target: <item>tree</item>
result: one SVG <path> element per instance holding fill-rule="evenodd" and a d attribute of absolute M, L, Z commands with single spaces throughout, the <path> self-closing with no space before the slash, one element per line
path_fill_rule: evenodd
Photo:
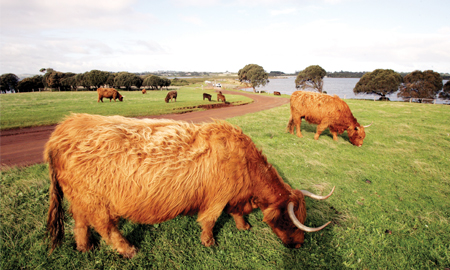
<path fill-rule="evenodd" d="M 390 69 L 378 69 L 364 74 L 355 86 L 353 90 L 354 94 L 376 94 L 384 97 L 398 91 L 398 89 L 403 80 L 400 74 Z"/>
<path fill-rule="evenodd" d="M 412 72 L 405 76 L 403 80 L 403 84 L 400 86 L 400 90 L 397 96 L 405 99 L 410 98 L 418 98 L 420 103 L 424 99 L 434 99 L 443 86 L 442 78 L 440 74 L 431 70 L 421 71 L 416 70 Z"/>
<path fill-rule="evenodd" d="M 85 79 L 87 72 L 75 75 L 75 79 L 76 83 L 77 86 L 81 86 L 86 89 L 89 90 L 90 90 L 90 85 L 89 81 Z"/>
<path fill-rule="evenodd" d="M 311 88 L 316 90 L 320 93 L 324 92 L 323 91 L 323 79 L 326 75 L 327 74 L 325 70 L 321 67 L 318 65 L 312 65 L 299 72 L 295 81 L 295 87 L 303 90 L 307 88 Z"/>
<path fill-rule="evenodd" d="M 160 87 L 162 83 L 162 79 L 158 76 L 154 75 L 150 75 L 144 78 L 143 85 L 149 87 L 151 87 L 153 89 L 158 89 L 159 85 Z"/>
<path fill-rule="evenodd" d="M 165 77 L 161 78 L 162 81 L 161 88 L 163 87 L 167 87 L 166 88 L 170 86 L 171 84 L 171 80 L 167 78 L 163 78 Z"/>
<path fill-rule="evenodd" d="M 40 88 L 44 88 L 44 85 L 42 81 L 43 80 L 43 76 L 41 75 L 36 75 L 32 77 L 25 78 L 18 83 L 17 87 L 20 93 L 21 92 L 31 92 L 36 90 L 37 92 L 39 89 Z"/>
<path fill-rule="evenodd" d="M 450 80 L 446 82 L 443 87 L 443 91 L 439 94 L 439 98 L 444 99 L 445 99 L 449 100 L 450 98 Z"/>
<path fill-rule="evenodd" d="M 260 66 L 256 64 L 248 64 L 243 68 L 239 70 L 238 75 L 239 80 L 241 83 L 245 83 L 251 86 L 252 87 L 254 92 L 256 92 L 255 88 L 259 86 L 263 86 L 269 83 L 268 77 L 268 73 Z"/>
<path fill-rule="evenodd" d="M 76 76 L 77 74 L 69 72 L 67 73 L 63 73 L 63 75 L 61 79 L 60 80 L 60 84 L 61 90 L 77 90 L 77 85 L 78 87 Z"/>
<path fill-rule="evenodd" d="M 10 73 L 5 73 L 7 74 L 2 74 L 0 77 L 0 89 L 3 91 L 15 90 L 17 87 L 19 81 L 19 77 L 17 75 Z"/>
<path fill-rule="evenodd" d="M 142 86 L 142 78 L 134 74 L 127 72 L 121 72 L 115 77 L 114 82 L 115 87 L 124 87 L 128 90 L 130 90 L 132 86 L 139 88 Z"/>
<path fill-rule="evenodd" d="M 100 86 L 105 85 L 107 81 L 110 74 L 109 72 L 97 70 L 91 70 L 91 71 L 86 73 L 84 79 L 91 85 L 89 86 L 94 86 L 95 88 L 99 88 Z"/>

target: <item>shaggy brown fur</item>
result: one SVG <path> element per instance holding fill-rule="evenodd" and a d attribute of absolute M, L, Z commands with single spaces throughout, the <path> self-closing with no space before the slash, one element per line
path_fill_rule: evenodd
<path fill-rule="evenodd" d="M 226 101 L 225 97 L 221 92 L 217 94 L 217 100 L 218 102 L 221 101 L 225 103 Z"/>
<path fill-rule="evenodd" d="M 173 98 L 174 99 L 176 103 L 177 93 L 177 92 L 178 91 L 174 90 L 169 92 L 168 93 L 165 98 L 165 102 L 168 103 L 170 99 L 171 102 Z"/>
<path fill-rule="evenodd" d="M 146 94 L 147 93 L 146 89 L 142 89 L 142 94 Z"/>
<path fill-rule="evenodd" d="M 123 256 L 131 258 L 136 254 L 136 249 L 123 237 L 118 228 L 118 222 L 121 217 L 140 223 L 155 224 L 172 219 L 177 216 L 198 213 L 198 221 L 202 228 L 201 241 L 204 246 L 214 245 L 213 230 L 214 224 L 223 211 L 232 215 L 238 229 L 246 230 L 252 227 L 244 220 L 243 215 L 249 214 L 253 208 L 261 208 L 265 221 L 285 244 L 298 248 L 304 242 L 304 232 L 293 225 L 286 210 L 288 203 L 293 201 L 296 215 L 302 224 L 306 218 L 305 200 L 303 194 L 287 185 L 250 138 L 239 129 L 226 122 L 195 124 L 170 120 L 144 119 L 135 119 L 118 116 L 105 116 L 82 114 L 74 114 L 57 126 L 46 145 L 44 157 L 49 164 L 51 185 L 47 227 L 52 241 L 52 250 L 61 243 L 64 233 L 62 200 L 64 195 L 70 203 L 70 209 L 75 222 L 75 237 L 78 250 L 83 252 L 92 248 L 88 227 L 92 226 L 108 244 L 112 245 Z"/>
<path fill-rule="evenodd" d="M 109 98 L 111 103 L 112 98 L 115 102 L 117 98 L 119 101 L 123 101 L 123 97 L 116 89 L 112 88 L 99 88 L 97 89 L 98 97 L 98 102 L 103 102 L 103 98 Z"/>
<path fill-rule="evenodd" d="M 274 91 L 274 95 L 281 95 L 281 93 L 277 91 Z"/>
<path fill-rule="evenodd" d="M 209 100 L 210 101 L 211 101 L 211 97 L 213 97 L 209 94 L 205 93 L 203 93 L 203 100 L 205 100 L 205 98 Z"/>
<path fill-rule="evenodd" d="M 338 141 L 337 133 L 341 134 L 347 129 L 349 139 L 351 143 L 357 146 L 361 146 L 365 137 L 365 132 L 364 127 L 359 124 L 351 112 L 347 104 L 336 95 L 332 96 L 325 94 L 301 91 L 296 91 L 291 96 L 290 101 L 291 115 L 287 127 L 287 131 L 294 135 L 294 128 L 297 127 L 297 137 L 303 137 L 300 130 L 302 118 L 304 118 L 307 122 L 318 125 L 314 139 L 317 140 L 322 132 L 327 128 L 329 128 L 333 136 L 333 140 Z"/>

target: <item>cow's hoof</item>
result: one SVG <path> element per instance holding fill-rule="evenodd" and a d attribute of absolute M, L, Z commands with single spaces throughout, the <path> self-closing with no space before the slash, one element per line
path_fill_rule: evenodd
<path fill-rule="evenodd" d="M 137 253 L 137 249 L 133 246 L 131 246 L 131 247 L 126 250 L 128 251 L 126 251 L 122 253 L 121 253 L 124 258 L 128 258 L 130 259 L 134 257 Z"/>
<path fill-rule="evenodd" d="M 211 238 L 205 241 L 202 240 L 202 244 L 206 247 L 210 247 L 215 245 L 215 239 L 213 238 Z"/>

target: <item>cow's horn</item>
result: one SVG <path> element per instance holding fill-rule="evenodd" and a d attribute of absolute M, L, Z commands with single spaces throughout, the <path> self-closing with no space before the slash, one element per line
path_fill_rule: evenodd
<path fill-rule="evenodd" d="M 373 122 L 372 120 L 371 124 L 364 126 L 364 128 L 366 128 L 370 127 L 373 123 Z"/>
<path fill-rule="evenodd" d="M 330 197 L 333 193 L 335 189 L 335 187 L 334 186 L 332 190 L 328 195 L 324 196 L 321 196 L 317 195 L 305 190 L 299 190 L 304 194 L 302 195 L 307 196 L 314 199 L 319 200 L 324 200 Z"/>
<path fill-rule="evenodd" d="M 325 224 L 320 227 L 316 228 L 311 228 L 304 225 L 298 220 L 294 212 L 294 203 L 292 202 L 291 201 L 288 205 L 288 212 L 289 216 L 296 227 L 303 231 L 308 232 L 316 232 L 321 230 L 331 223 L 331 221 Z"/>

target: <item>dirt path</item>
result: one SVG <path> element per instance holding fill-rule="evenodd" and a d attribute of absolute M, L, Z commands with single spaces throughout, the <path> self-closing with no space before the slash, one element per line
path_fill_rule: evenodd
<path fill-rule="evenodd" d="M 1 134 L 0 144 L 1 158 L 0 167 L 27 166 L 43 162 L 43 154 L 44 146 L 55 127 L 55 125 L 51 126 L 46 126 L 18 129 L 2 131 Z M 222 90 L 223 94 L 237 95 L 243 95 L 251 98 L 255 101 L 250 104 L 238 106 L 233 106 L 217 109 L 179 114 L 171 114 L 155 116 L 149 116 L 145 118 L 162 118 L 187 121 L 196 123 L 205 122 L 209 122 L 213 119 L 225 119 L 276 107 L 289 103 L 289 99 L 285 98 L 266 96 L 256 94 L 241 92 L 235 92 Z"/>

